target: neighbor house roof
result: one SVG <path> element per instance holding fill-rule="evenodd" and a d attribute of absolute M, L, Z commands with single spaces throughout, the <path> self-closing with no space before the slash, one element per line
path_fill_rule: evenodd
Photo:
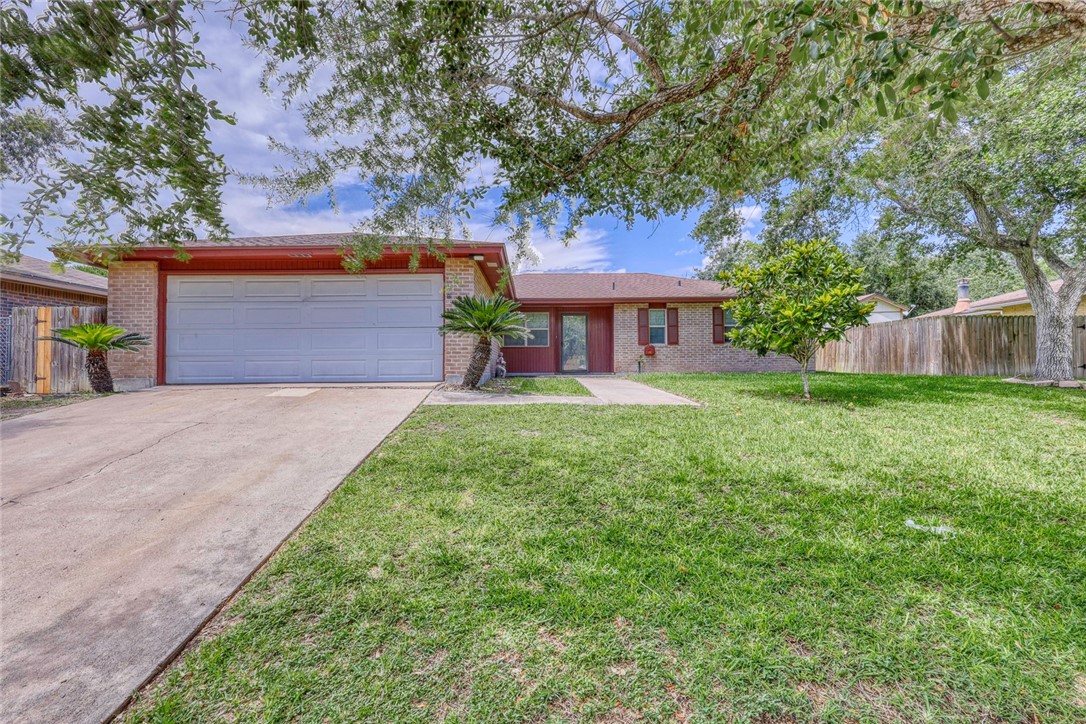
<path fill-rule="evenodd" d="M 920 316 L 921 317 L 952 316 L 950 315 L 963 316 L 994 312 L 1006 307 L 1030 303 L 1025 289 L 1014 291 L 978 300 L 971 300 L 967 308 L 962 311 L 955 313 L 955 306 L 931 312 Z M 1062 285 L 1062 280 L 1055 280 L 1050 283 L 1053 291 L 1058 291 Z"/>
<path fill-rule="evenodd" d="M 103 296 L 107 295 L 108 281 L 106 277 L 88 273 L 75 269 L 69 269 L 59 272 L 54 269 L 51 262 L 24 255 L 17 262 L 0 265 L 0 277 L 4 280 L 54 289 Z"/>
<path fill-rule="evenodd" d="M 517 299 L 523 301 L 573 302 L 674 301 L 716 301 L 735 296 L 732 290 L 722 289 L 719 282 L 646 273 L 541 273 L 514 274 L 513 278 Z"/>
<path fill-rule="evenodd" d="M 902 305 L 894 301 L 888 297 L 878 292 L 863 294 L 857 298 L 859 302 L 877 301 L 875 300 L 881 301 L 902 311 L 906 311 L 910 308 L 906 305 Z"/>

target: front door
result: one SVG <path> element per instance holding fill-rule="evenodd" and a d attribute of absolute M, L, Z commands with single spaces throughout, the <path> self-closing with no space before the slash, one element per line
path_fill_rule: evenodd
<path fill-rule="evenodd" d="M 561 333 L 562 334 L 560 368 L 564 372 L 584 372 L 588 370 L 587 319 L 587 314 L 562 314 Z"/>

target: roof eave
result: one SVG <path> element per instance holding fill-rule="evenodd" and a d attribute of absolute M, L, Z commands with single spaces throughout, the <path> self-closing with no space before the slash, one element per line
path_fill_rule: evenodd
<path fill-rule="evenodd" d="M 654 303 L 721 303 L 735 296 L 672 297 L 647 296 L 627 298 L 599 297 L 517 297 L 517 301 L 523 304 L 541 305 L 598 304 L 631 304 Z"/>
<path fill-rule="evenodd" d="M 15 271 L 5 270 L 0 275 L 4 281 L 27 284 L 58 290 L 104 297 L 108 297 L 108 287 L 95 287 L 74 282 L 68 282 Z"/>

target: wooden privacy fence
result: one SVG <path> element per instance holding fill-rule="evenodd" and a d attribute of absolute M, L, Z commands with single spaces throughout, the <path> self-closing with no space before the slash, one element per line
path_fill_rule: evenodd
<path fill-rule="evenodd" d="M 1032 375 L 1035 358 L 1035 318 L 1030 316 L 982 317 L 959 317 L 947 316 L 912 319 L 878 324 L 849 330 L 844 341 L 830 343 L 816 355 L 816 370 L 837 372 L 942 375 L 997 376 Z M 1086 317 L 1077 317 L 1074 322 L 1074 363 L 1076 377 L 1086 377 Z"/>
<path fill-rule="evenodd" d="M 45 394 L 60 394 L 92 390 L 85 368 L 86 352 L 72 346 L 38 339 L 53 334 L 54 330 L 82 323 L 106 321 L 106 306 L 86 306 L 82 307 L 21 307 L 13 309 L 11 335 L 11 385 L 14 392 Z"/>

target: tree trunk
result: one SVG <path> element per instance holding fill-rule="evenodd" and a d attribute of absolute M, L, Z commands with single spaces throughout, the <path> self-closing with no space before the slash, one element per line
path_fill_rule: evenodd
<path fill-rule="evenodd" d="M 477 342 L 472 354 L 472 357 L 464 376 L 463 383 L 466 387 L 474 388 L 478 387 L 489 363 L 492 349 L 491 340 L 486 337 L 480 337 Z"/>
<path fill-rule="evenodd" d="M 1073 326 L 1074 316 L 1086 286 L 1086 265 L 1065 275 L 1063 285 L 1059 292 L 1053 292 L 1050 282 L 1030 256 L 1027 260 L 1015 255 L 1016 264 L 1025 279 L 1027 295 L 1035 316 L 1036 330 L 1036 348 L 1034 378 L 1038 380 L 1052 380 L 1057 381 L 1074 379 Z"/>
<path fill-rule="evenodd" d="M 804 399 L 809 400 L 811 399 L 808 374 L 809 358 L 801 361 L 801 371 L 804 393 Z"/>
<path fill-rule="evenodd" d="M 86 367 L 92 390 L 96 393 L 113 393 L 113 382 L 110 371 L 107 364 L 106 353 L 101 351 L 89 351 L 87 356 Z"/>
<path fill-rule="evenodd" d="M 1057 299 L 1051 307 L 1043 310 L 1034 306 L 1036 323 L 1036 355 L 1034 378 L 1038 380 L 1074 380 L 1073 347 L 1073 322 L 1077 304 L 1069 303 Z"/>

